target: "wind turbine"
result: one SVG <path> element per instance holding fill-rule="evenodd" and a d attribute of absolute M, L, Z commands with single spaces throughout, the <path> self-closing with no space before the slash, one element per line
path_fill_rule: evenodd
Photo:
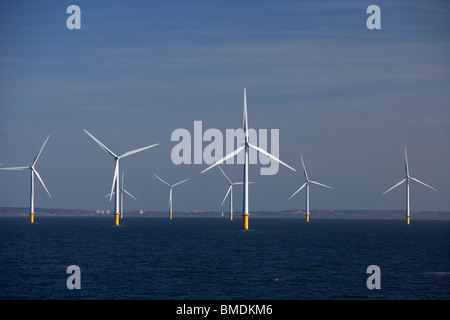
<path fill-rule="evenodd" d="M 247 112 L 247 105 L 246 90 L 244 87 L 243 127 L 244 135 L 245 135 L 244 144 L 221 159 L 217 161 L 213 164 L 201 172 L 203 173 L 212 168 L 224 162 L 228 159 L 233 157 L 238 154 L 243 150 L 245 151 L 244 176 L 243 205 L 243 210 L 242 214 L 243 218 L 243 229 L 248 231 L 248 218 L 249 214 L 248 209 L 248 174 L 249 152 L 249 147 L 271 158 L 287 167 L 292 170 L 297 171 L 291 167 L 263 149 L 253 145 L 249 143 L 248 125 Z"/>
<path fill-rule="evenodd" d="M 183 183 L 189 180 L 190 180 L 190 178 L 180 181 L 172 185 L 171 185 L 155 174 L 154 175 L 155 177 L 163 183 L 169 187 L 169 201 L 168 205 L 169 209 L 169 217 L 171 221 L 172 219 L 172 206 L 173 200 L 172 191 L 173 187 L 174 187 Z"/>
<path fill-rule="evenodd" d="M 119 187 L 119 160 L 128 156 L 145 150 L 153 147 L 159 145 L 159 143 L 148 146 L 130 151 L 118 156 L 109 149 L 101 142 L 91 134 L 85 129 L 84 130 L 103 150 L 107 153 L 114 157 L 115 161 L 115 167 L 113 181 L 110 196 L 110 200 L 112 199 L 112 195 L 114 190 L 115 185 L 115 225 L 119 225 L 119 194 L 120 196 Z"/>
<path fill-rule="evenodd" d="M 30 200 L 30 223 L 34 223 L 34 175 L 36 175 L 38 179 L 46 191 L 50 198 L 51 198 L 51 196 L 44 183 L 42 179 L 37 171 L 35 167 L 36 163 L 44 148 L 50 136 L 48 136 L 44 142 L 38 153 L 34 159 L 31 165 L 32 166 L 16 167 L 10 167 L 0 168 L 0 170 L 21 170 L 30 169 L 31 171 L 31 179 Z"/>
<path fill-rule="evenodd" d="M 294 192 L 289 199 L 289 200 L 293 197 L 306 186 L 306 218 L 308 223 L 309 221 L 309 213 L 310 215 L 309 207 L 310 209 L 309 200 L 309 184 L 313 184 L 328 188 L 333 189 L 333 188 L 327 185 L 311 180 L 309 180 L 305 165 L 303 159 L 302 155 L 301 157 L 302 165 L 304 170 L 304 174 L 306 181 L 298 190 Z"/>
<path fill-rule="evenodd" d="M 415 178 L 410 176 L 409 171 L 406 146 L 405 147 L 405 167 L 406 177 L 396 184 L 389 189 L 384 192 L 383 195 L 405 182 L 406 182 L 406 212 L 407 224 L 410 224 L 410 192 L 409 181 L 411 180 L 419 183 L 433 190 L 437 191 L 436 189 Z"/>
<path fill-rule="evenodd" d="M 124 188 L 124 171 L 123 169 L 122 176 L 120 191 L 120 218 L 123 219 L 123 214 L 124 210 L 123 209 L 123 205 L 124 193 L 131 197 L 137 201 L 137 198 L 135 197 L 130 193 L 126 190 Z M 111 197 L 111 195 L 109 194 L 104 197 Z M 113 194 L 115 193 L 114 191 Z"/>
<path fill-rule="evenodd" d="M 223 205 L 229 193 L 230 195 L 230 220 L 233 220 L 233 185 L 241 185 L 244 183 L 242 182 L 232 182 L 219 165 L 218 167 L 228 182 L 229 183 L 229 187 L 225 196 L 223 200 L 221 205 Z M 248 182 L 251 183 L 253 182 Z"/>

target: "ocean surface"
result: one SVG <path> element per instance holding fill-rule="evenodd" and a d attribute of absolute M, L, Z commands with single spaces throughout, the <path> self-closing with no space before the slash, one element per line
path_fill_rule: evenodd
<path fill-rule="evenodd" d="M 120 226 L 114 226 L 114 217 L 41 217 L 37 213 L 34 224 L 30 224 L 27 217 L 0 217 L 0 299 L 150 299 L 201 300 L 256 299 L 285 300 L 308 299 L 450 299 L 450 221 L 429 221 L 412 219 L 409 226 L 402 220 L 379 220 L 315 219 L 312 215 L 309 223 L 302 219 L 284 219 L 250 218 L 248 231 L 241 230 L 243 220 L 237 214 L 232 222 L 227 218 L 172 218 L 124 217 Z M 68 290 L 66 282 L 71 275 L 66 272 L 69 265 L 79 265 L 81 289 Z M 377 265 L 380 269 L 380 289 L 368 289 L 366 282 L 370 274 L 366 272 L 369 265 Z"/>

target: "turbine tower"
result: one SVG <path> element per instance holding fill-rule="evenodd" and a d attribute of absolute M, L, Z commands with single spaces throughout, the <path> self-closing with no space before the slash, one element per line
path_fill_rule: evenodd
<path fill-rule="evenodd" d="M 328 188 L 333 189 L 333 188 L 324 184 L 311 180 L 309 180 L 305 165 L 303 159 L 302 155 L 301 157 L 302 165 L 303 166 L 304 174 L 306 181 L 298 190 L 294 192 L 289 199 L 289 200 L 293 197 L 306 186 L 306 219 L 308 223 L 309 221 L 310 208 L 309 199 L 309 185 L 311 184 L 315 184 L 324 187 Z"/>
<path fill-rule="evenodd" d="M 103 150 L 107 153 L 114 157 L 115 161 L 115 167 L 114 174 L 111 191 L 110 196 L 111 201 L 113 193 L 115 186 L 115 225 L 119 225 L 119 202 L 120 190 L 119 192 L 120 187 L 119 180 L 119 160 L 133 154 L 140 152 L 158 145 L 159 143 L 148 146 L 130 151 L 118 156 L 109 149 L 101 142 L 91 134 L 85 129 L 84 130 Z"/>
<path fill-rule="evenodd" d="M 171 221 L 172 219 L 172 206 L 173 200 L 172 191 L 173 187 L 174 187 L 183 183 L 189 180 L 190 180 L 190 178 L 180 181 L 172 185 L 171 185 L 155 174 L 154 175 L 155 177 L 163 183 L 169 187 L 169 201 L 168 205 L 169 209 L 169 217 Z"/>
<path fill-rule="evenodd" d="M 0 168 L 0 170 L 21 170 L 30 169 L 31 171 L 31 177 L 30 198 L 30 223 L 34 223 L 34 189 L 34 175 L 37 175 L 36 176 L 42 185 L 49 196 L 51 198 L 52 198 L 43 181 L 36 169 L 35 167 L 36 163 L 44 148 L 50 136 L 48 136 L 44 142 L 38 153 L 34 159 L 31 165 L 32 166 L 16 167 L 10 167 Z"/>
<path fill-rule="evenodd" d="M 243 229 L 248 231 L 248 219 L 249 215 L 248 204 L 248 174 L 249 152 L 249 147 L 263 154 L 287 167 L 292 170 L 297 171 L 291 167 L 263 149 L 253 145 L 249 143 L 248 125 L 247 112 L 247 105 L 246 90 L 244 87 L 244 96 L 243 119 L 244 144 L 221 159 L 217 161 L 213 164 L 201 172 L 203 173 L 212 168 L 224 162 L 228 159 L 233 157 L 238 154 L 243 150 L 245 151 L 245 159 L 243 175 L 244 176 L 243 205 L 242 215 L 243 217 Z"/>
<path fill-rule="evenodd" d="M 417 182 L 433 190 L 437 191 L 436 189 L 415 178 L 410 176 L 409 171 L 408 163 L 406 145 L 405 148 L 405 170 L 406 174 L 405 178 L 384 192 L 383 195 L 384 195 L 393 189 L 405 182 L 406 182 L 406 214 L 407 224 L 410 224 L 410 189 L 409 184 L 410 180 Z"/>

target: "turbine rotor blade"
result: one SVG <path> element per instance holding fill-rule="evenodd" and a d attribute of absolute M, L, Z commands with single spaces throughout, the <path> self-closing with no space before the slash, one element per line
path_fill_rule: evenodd
<path fill-rule="evenodd" d="M 23 166 L 25 167 L 10 167 L 0 168 L 0 170 L 20 170 L 29 169 L 32 167 L 27 166 Z"/>
<path fill-rule="evenodd" d="M 219 164 L 218 167 L 229 183 L 229 184 L 233 184 L 232 183 L 231 181 L 225 173 L 220 166 Z"/>
<path fill-rule="evenodd" d="M 118 161 L 120 160 L 116 160 L 115 166 L 113 179 L 111 191 L 110 196 L 110 201 L 112 200 L 112 196 L 114 191 L 114 187 L 117 182 L 117 178 L 119 173 L 118 170 L 119 163 Z"/>
<path fill-rule="evenodd" d="M 249 143 L 248 142 L 248 146 L 249 146 L 254 149 L 271 158 L 290 169 L 294 171 L 296 171 L 296 170 L 285 163 L 276 157 L 269 153 L 263 149 L 255 146 Z"/>
<path fill-rule="evenodd" d="M 183 180 L 174 184 L 172 187 L 174 187 L 183 183 L 191 179 L 189 178 L 184 180 Z"/>
<path fill-rule="evenodd" d="M 33 161 L 32 165 L 30 166 L 34 166 L 36 163 L 38 159 L 46 144 L 50 136 L 48 136 L 41 147 L 38 153 Z"/>
<path fill-rule="evenodd" d="M 308 181 L 311 183 L 321 186 L 332 189 L 334 188 L 327 185 L 314 181 Z"/>
<path fill-rule="evenodd" d="M 301 156 L 302 165 L 304 170 L 304 175 L 307 181 L 309 181 L 306 169 L 302 155 Z"/>
<path fill-rule="evenodd" d="M 50 194 L 45 185 L 43 181 L 38 172 L 34 169 L 32 169 L 32 170 L 36 175 L 38 179 L 46 191 L 50 198 L 52 198 L 51 194 Z"/>
<path fill-rule="evenodd" d="M 227 155 L 223 158 L 217 161 L 209 167 L 202 171 L 201 173 L 203 173 L 209 170 L 217 165 L 218 165 L 224 162 L 228 159 L 236 155 L 245 148 L 245 145 L 243 145 Z"/>
<path fill-rule="evenodd" d="M 171 188 L 172 186 L 161 178 L 155 174 L 154 175 L 155 177 L 163 183 L 167 185 L 167 186 Z"/>
<path fill-rule="evenodd" d="M 222 205 L 223 205 L 227 197 L 231 190 L 232 186 L 233 185 L 230 185 L 226 194 L 221 204 Z"/>
<path fill-rule="evenodd" d="M 114 153 L 109 149 L 101 142 L 91 134 L 85 129 L 82 129 L 102 148 L 106 153 L 107 153 L 114 157 L 114 158 L 118 158 L 116 154 Z"/>
<path fill-rule="evenodd" d="M 111 194 L 108 194 L 103 197 L 107 198 L 105 197 L 110 197 L 110 202 L 111 200 Z M 115 192 L 112 193 L 115 194 Z"/>
<path fill-rule="evenodd" d="M 406 178 L 405 178 L 399 182 L 389 189 L 384 192 L 383 192 L 382 196 L 383 195 L 387 193 L 393 189 L 400 185 L 408 179 Z"/>
<path fill-rule="evenodd" d="M 289 200 L 293 197 L 306 186 L 308 182 L 305 182 L 298 190 L 294 192 L 289 199 Z"/>
<path fill-rule="evenodd" d="M 246 92 L 246 88 L 244 88 L 244 98 L 243 123 L 243 128 L 245 136 L 245 141 L 248 142 L 248 126 L 247 109 L 247 103 Z"/>
<path fill-rule="evenodd" d="M 127 152 L 120 156 L 118 157 L 121 158 L 126 157 L 133 154 L 140 152 L 145 150 L 156 146 L 160 144 L 158 143 L 148 146 L 140 148 L 130 151 Z"/>
<path fill-rule="evenodd" d="M 438 190 L 434 188 L 415 178 L 411 177 L 409 177 L 410 179 L 423 185 L 435 191 L 436 191 Z"/>
<path fill-rule="evenodd" d="M 132 194 L 127 191 L 128 190 L 123 189 L 122 191 L 127 194 L 127 195 L 131 197 L 137 201 L 137 198 L 132 195 Z"/>
<path fill-rule="evenodd" d="M 409 177 L 409 170 L 408 163 L 407 154 L 406 145 L 405 147 L 405 168 L 406 176 Z"/>

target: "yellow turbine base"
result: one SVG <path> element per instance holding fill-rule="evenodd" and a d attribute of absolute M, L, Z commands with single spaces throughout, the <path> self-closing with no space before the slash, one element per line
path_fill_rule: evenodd
<path fill-rule="evenodd" d="M 244 230 L 248 230 L 248 219 L 249 215 L 248 213 L 244 213 L 243 215 L 242 213 L 243 219 L 243 228 Z"/>
<path fill-rule="evenodd" d="M 30 223 L 34 223 L 34 214 L 32 211 L 30 214 Z"/>
<path fill-rule="evenodd" d="M 233 215 L 234 214 L 230 213 L 230 218 L 231 222 L 233 219 Z"/>
<path fill-rule="evenodd" d="M 123 219 L 123 211 L 120 215 L 120 218 Z"/>
<path fill-rule="evenodd" d="M 119 225 L 119 221 L 120 215 L 119 213 L 115 213 L 115 225 L 118 226 Z"/>
<path fill-rule="evenodd" d="M 171 212 L 169 216 L 170 220 L 172 220 L 172 214 Z"/>
<path fill-rule="evenodd" d="M 307 214 L 306 217 L 306 221 L 309 222 L 309 214 Z"/>
<path fill-rule="evenodd" d="M 410 222 L 410 216 L 407 216 L 407 223 L 409 226 Z"/>

